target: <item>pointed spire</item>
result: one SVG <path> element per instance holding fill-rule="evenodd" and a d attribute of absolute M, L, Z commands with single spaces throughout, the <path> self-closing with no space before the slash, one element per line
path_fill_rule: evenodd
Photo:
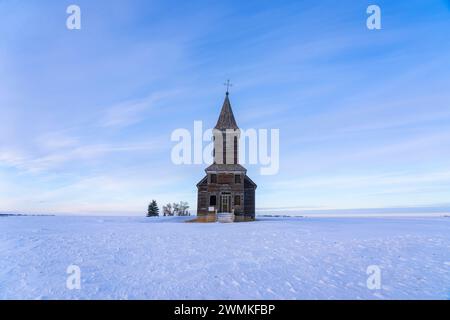
<path fill-rule="evenodd" d="M 231 104 L 229 98 L 229 92 L 227 91 L 226 95 L 218 121 L 215 127 L 215 129 L 221 130 L 232 129 L 239 129 L 236 122 L 231 106 Z"/>

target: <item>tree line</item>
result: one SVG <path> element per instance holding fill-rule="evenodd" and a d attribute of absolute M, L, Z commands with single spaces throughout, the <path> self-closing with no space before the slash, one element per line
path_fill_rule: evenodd
<path fill-rule="evenodd" d="M 165 216 L 190 216 L 190 213 L 188 209 L 190 208 L 188 202 L 181 201 L 178 203 L 169 203 L 162 207 L 162 215 Z M 157 203 L 156 200 L 152 200 L 148 206 L 147 217 L 153 217 L 160 216 L 160 211 Z"/>

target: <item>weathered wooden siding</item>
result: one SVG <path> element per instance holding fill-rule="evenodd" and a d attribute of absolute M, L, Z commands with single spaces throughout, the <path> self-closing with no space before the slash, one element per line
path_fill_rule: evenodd
<path fill-rule="evenodd" d="M 197 214 L 200 216 L 205 216 L 213 214 L 209 210 L 213 205 L 216 211 L 220 211 L 220 207 L 221 195 L 226 192 L 230 194 L 231 198 L 231 208 L 238 218 L 237 221 L 252 220 L 255 216 L 255 187 L 245 175 L 241 173 L 241 183 L 235 183 L 235 174 L 225 173 L 219 173 L 217 176 L 217 183 L 211 183 L 210 174 L 203 182 L 198 185 L 198 207 Z M 212 195 L 216 196 L 216 203 L 215 207 L 211 202 L 210 201 Z M 237 196 L 241 200 L 239 205 L 235 202 Z"/>
<path fill-rule="evenodd" d="M 255 186 L 247 179 L 245 179 L 244 196 L 244 208 L 245 216 L 251 217 L 253 220 L 255 217 Z"/>

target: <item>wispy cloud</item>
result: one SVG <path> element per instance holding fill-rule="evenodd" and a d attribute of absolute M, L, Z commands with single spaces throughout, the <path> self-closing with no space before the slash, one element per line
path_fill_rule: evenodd
<path fill-rule="evenodd" d="M 74 162 L 83 161 L 101 158 L 116 153 L 122 153 L 127 154 L 139 152 L 153 153 L 161 150 L 164 146 L 159 139 L 150 142 L 142 143 L 114 144 L 103 144 L 81 145 L 71 148 L 60 149 L 47 154 L 41 155 L 29 156 L 11 151 L 0 151 L 0 164 L 16 168 L 25 172 L 36 173 L 59 167 L 69 162 Z"/>
<path fill-rule="evenodd" d="M 123 214 L 144 212 L 147 204 L 152 199 L 157 198 L 160 204 L 185 199 L 183 191 L 172 187 L 179 184 L 184 178 L 173 176 L 168 178 L 164 174 L 164 170 L 160 170 L 156 173 L 152 173 L 152 180 L 142 173 L 142 167 L 136 168 L 122 168 L 121 172 L 98 174 L 85 174 L 80 177 L 69 175 L 69 181 L 52 186 L 41 186 L 39 182 L 47 184 L 46 177 L 39 177 L 34 179 L 37 183 L 10 188 L 12 192 L 6 197 L 0 196 L 0 205 L 2 210 L 33 212 L 69 213 L 100 214 Z M 166 192 L 167 188 L 173 189 L 170 194 Z M 2 186 L 0 183 L 0 191 Z"/>
<path fill-rule="evenodd" d="M 413 185 L 418 186 L 425 184 L 432 183 L 431 184 L 443 182 L 450 184 L 450 170 L 446 171 L 428 172 L 423 173 L 411 172 L 399 172 L 379 174 L 363 175 L 346 174 L 338 176 L 315 177 L 299 180 L 301 179 L 294 179 L 275 182 L 272 187 L 274 189 L 278 188 L 298 190 L 305 189 L 316 188 L 318 189 L 323 188 L 352 189 L 366 187 L 380 187 L 398 185 L 402 185 L 409 186 Z"/>
<path fill-rule="evenodd" d="M 36 140 L 37 145 L 45 149 L 51 150 L 65 148 L 74 146 L 79 145 L 79 139 L 75 137 L 69 135 L 62 132 L 50 132 L 52 133 L 47 133 L 40 136 Z"/>
<path fill-rule="evenodd" d="M 173 91 L 161 92 L 155 93 L 143 99 L 133 100 L 122 102 L 116 105 L 106 108 L 105 114 L 103 118 L 100 122 L 100 125 L 106 127 L 126 127 L 137 123 L 143 120 L 147 111 L 153 110 L 157 113 L 158 102 L 180 95 L 180 90 L 175 90 Z"/>

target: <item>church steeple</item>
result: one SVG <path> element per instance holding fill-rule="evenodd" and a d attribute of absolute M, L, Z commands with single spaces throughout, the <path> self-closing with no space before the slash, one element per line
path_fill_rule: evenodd
<path fill-rule="evenodd" d="M 231 104 L 229 98 L 229 92 L 227 91 L 226 95 L 221 111 L 218 121 L 214 129 L 221 130 L 233 129 L 235 130 L 239 129 L 236 122 L 231 106 Z"/>
<path fill-rule="evenodd" d="M 229 98 L 229 83 L 228 81 L 226 95 L 218 121 L 213 131 L 214 141 L 214 164 L 239 164 L 239 148 L 240 130 L 236 122 L 231 106 Z"/>

